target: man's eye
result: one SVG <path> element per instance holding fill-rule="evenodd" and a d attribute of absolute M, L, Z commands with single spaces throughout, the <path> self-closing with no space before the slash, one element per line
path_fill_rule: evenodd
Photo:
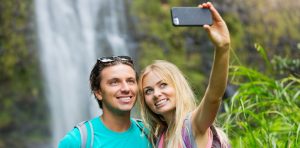
<path fill-rule="evenodd" d="M 153 93 L 154 92 L 153 89 L 147 89 L 144 91 L 145 95 L 149 95 Z"/>
<path fill-rule="evenodd" d="M 126 82 L 129 84 L 135 84 L 136 82 L 136 81 L 132 79 L 131 81 L 131 79 Z"/>
<path fill-rule="evenodd" d="M 113 86 L 114 86 L 118 85 L 118 81 L 114 80 L 109 83 L 109 84 Z"/>

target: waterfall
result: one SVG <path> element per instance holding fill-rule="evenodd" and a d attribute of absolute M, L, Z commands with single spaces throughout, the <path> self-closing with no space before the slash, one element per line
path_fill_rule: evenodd
<path fill-rule="evenodd" d="M 118 55 L 131 55 L 128 46 L 129 41 L 125 11 L 125 5 L 123 0 L 35 0 L 35 10 L 40 51 L 39 53 L 44 79 L 44 94 L 47 99 L 51 113 L 51 131 L 55 148 L 60 139 L 80 121 L 87 120 L 95 116 L 99 116 L 101 112 L 89 89 L 89 74 L 97 58 L 101 56 Z"/>

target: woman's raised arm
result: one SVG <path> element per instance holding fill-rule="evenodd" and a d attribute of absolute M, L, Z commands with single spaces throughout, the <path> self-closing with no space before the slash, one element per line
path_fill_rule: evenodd
<path fill-rule="evenodd" d="M 199 7 L 210 9 L 211 13 L 212 13 L 213 23 L 211 26 L 205 24 L 203 27 L 206 31 L 210 39 L 215 46 L 214 59 L 208 85 L 205 93 L 199 105 L 196 109 L 192 114 L 192 126 L 195 130 L 195 134 L 202 134 L 206 133 L 207 129 L 212 125 L 215 119 L 220 105 L 222 100 L 222 97 L 225 91 L 227 83 L 229 62 L 230 46 L 230 35 L 226 24 L 218 12 L 210 2 L 199 5 Z"/>

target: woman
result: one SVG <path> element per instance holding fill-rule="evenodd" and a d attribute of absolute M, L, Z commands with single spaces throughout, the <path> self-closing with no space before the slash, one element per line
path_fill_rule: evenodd
<path fill-rule="evenodd" d="M 146 67 L 141 74 L 139 83 L 139 87 L 142 97 L 140 101 L 142 117 L 144 120 L 150 131 L 150 138 L 153 144 L 160 148 L 165 147 L 171 148 L 178 147 L 212 147 L 216 144 L 215 139 L 216 131 L 214 127 L 212 126 L 217 114 L 227 83 L 230 45 L 230 37 L 228 29 L 225 22 L 211 3 L 207 2 L 199 5 L 199 7 L 208 9 L 212 12 L 213 23 L 211 26 L 207 25 L 202 26 L 207 32 L 216 49 L 215 48 L 214 60 L 208 86 L 199 106 L 195 106 L 195 97 L 188 83 L 178 68 L 174 65 L 165 61 L 156 61 L 152 64 Z M 222 140 L 222 134 L 218 131 L 217 138 L 221 147 L 227 147 L 226 141 Z"/>

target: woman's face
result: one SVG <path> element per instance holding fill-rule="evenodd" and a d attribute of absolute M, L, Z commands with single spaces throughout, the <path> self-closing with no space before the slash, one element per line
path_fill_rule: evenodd
<path fill-rule="evenodd" d="M 175 89 L 158 75 L 152 72 L 150 72 L 146 75 L 145 75 L 142 81 L 142 88 L 145 99 L 146 104 L 154 113 L 159 114 L 163 116 L 173 112 L 174 111 L 175 111 L 176 106 L 175 93 Z"/>

